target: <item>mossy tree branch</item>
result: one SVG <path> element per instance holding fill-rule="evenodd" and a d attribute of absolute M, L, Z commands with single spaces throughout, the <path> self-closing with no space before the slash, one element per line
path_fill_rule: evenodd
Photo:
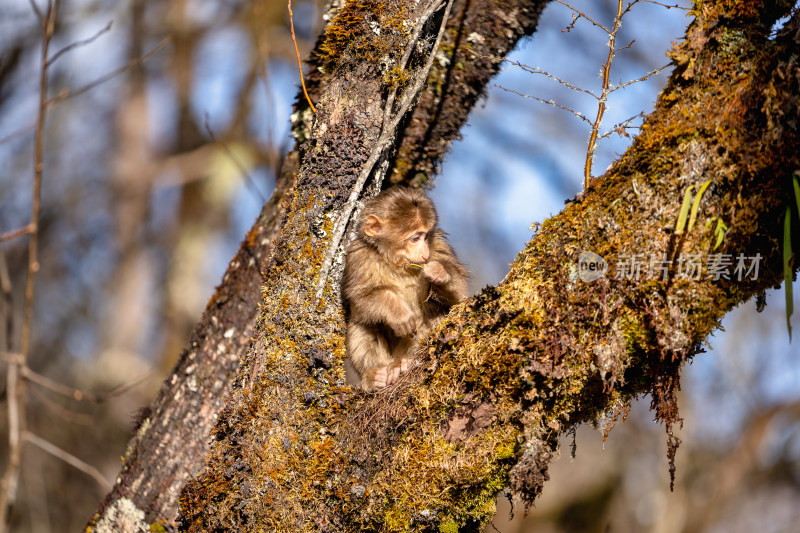
<path fill-rule="evenodd" d="M 286 217 L 265 275 L 262 307 L 252 348 L 237 374 L 233 391 L 214 431 L 215 440 L 204 472 L 183 490 L 183 526 L 196 531 L 250 528 L 269 530 L 454 529 L 492 517 L 496 492 L 509 484 L 526 502 L 535 498 L 545 479 L 557 436 L 571 426 L 613 412 L 635 395 L 651 392 L 657 416 L 668 424 L 677 420 L 673 396 L 682 363 L 699 351 L 703 340 L 730 308 L 780 281 L 781 216 L 790 197 L 790 172 L 798 167 L 798 108 L 800 23 L 796 14 L 778 39 L 767 40 L 771 22 L 791 8 L 785 3 L 765 3 L 750 10 L 751 3 L 707 2 L 699 6 L 685 43 L 673 53 L 677 68 L 632 149 L 559 215 L 547 221 L 516 261 L 504 283 L 457 307 L 423 350 L 423 364 L 398 385 L 368 397 L 342 386 L 342 321 L 334 282 L 319 305 L 313 298 L 315 276 L 330 230 L 330 216 L 340 208 L 379 130 L 383 90 L 367 63 L 356 61 L 319 84 L 319 115 L 308 131 L 295 186 L 283 200 Z M 699 222 L 721 217 L 730 229 L 717 252 L 763 257 L 758 280 L 630 280 L 607 278 L 584 284 L 573 276 L 579 251 L 592 250 L 614 265 L 625 254 L 642 253 L 671 258 L 711 252 L 714 228 L 703 227 L 678 237 L 671 233 L 686 187 L 704 182 L 713 179 L 702 200 Z"/>

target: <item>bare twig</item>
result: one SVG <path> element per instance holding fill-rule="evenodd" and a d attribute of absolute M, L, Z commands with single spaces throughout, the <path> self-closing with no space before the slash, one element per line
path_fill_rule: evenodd
<path fill-rule="evenodd" d="M 111 490 L 112 484 L 103 476 L 101 472 L 91 465 L 71 454 L 47 441 L 33 434 L 28 431 L 24 431 L 23 434 L 25 441 L 30 443 L 92 477 L 106 492 Z"/>
<path fill-rule="evenodd" d="M 46 101 L 46 105 L 49 107 L 67 99 L 73 98 L 83 94 L 110 80 L 131 68 L 145 62 L 169 43 L 171 38 L 166 36 L 158 45 L 145 55 L 131 60 L 123 66 L 97 79 L 78 89 L 72 91 L 68 90 L 61 91 L 58 95 Z"/>
<path fill-rule="evenodd" d="M 19 365 L 24 362 L 24 358 L 22 354 L 10 352 L 2 352 L 0 355 L 0 359 L 5 363 L 11 365 Z"/>
<path fill-rule="evenodd" d="M 88 426 L 93 424 L 96 421 L 92 415 L 75 411 L 67 408 L 61 405 L 48 396 L 45 392 L 35 387 L 29 389 L 31 395 L 46 408 L 53 412 L 57 416 L 66 422 L 78 425 Z M 30 482 L 29 478 L 26 483 Z"/>
<path fill-rule="evenodd" d="M 493 86 L 504 91 L 526 98 L 530 99 L 570 112 L 576 117 L 584 121 L 591 126 L 592 122 L 584 115 L 570 108 L 557 103 L 551 99 L 549 100 L 519 92 L 496 84 L 493 85 Z"/>
<path fill-rule="evenodd" d="M 671 66 L 671 64 L 666 64 L 662 66 L 652 70 L 639 78 L 622 83 L 618 85 L 609 87 L 608 93 L 616 91 L 632 84 L 641 82 L 645 81 L 650 77 L 659 73 L 665 69 Z"/>
<path fill-rule="evenodd" d="M 25 368 L 30 349 L 31 327 L 36 273 L 39 271 L 38 254 L 38 223 L 41 207 L 41 189 L 43 170 L 43 155 L 44 127 L 47 109 L 47 62 L 49 47 L 55 31 L 55 23 L 59 7 L 60 0 L 53 0 L 48 3 L 47 13 L 44 18 L 35 3 L 31 1 L 34 10 L 42 22 L 42 46 L 40 64 L 39 101 L 34 150 L 34 174 L 30 224 L 31 229 L 28 244 L 28 262 L 20 346 L 22 362 L 9 364 L 7 375 L 7 400 L 9 423 L 9 447 L 8 462 L 0 486 L 0 531 L 6 531 L 9 508 L 15 503 L 22 454 L 21 433 L 24 429 L 24 382 L 21 378 L 21 370 Z"/>
<path fill-rule="evenodd" d="M 96 397 L 90 393 L 85 393 L 81 390 L 72 388 L 54 381 L 33 371 L 28 367 L 23 368 L 22 376 L 29 381 L 55 393 L 71 398 L 77 401 L 86 400 L 90 402 L 96 401 Z"/>
<path fill-rule="evenodd" d="M 569 88 L 578 92 L 582 92 L 591 96 L 596 99 L 601 98 L 591 91 L 574 85 L 538 67 L 534 67 L 514 61 L 501 58 L 502 60 L 519 67 L 524 71 L 533 74 L 541 74 Z"/>
<path fill-rule="evenodd" d="M 35 2 L 35 0 L 29 0 L 29 2 L 40 24 L 40 25 L 44 26 L 45 22 L 45 18 L 44 15 L 39 7 Z"/>
<path fill-rule="evenodd" d="M 321 300 L 335 256 L 362 191 L 375 166 L 384 154 L 384 150 L 390 145 L 401 120 L 419 94 L 427 78 L 443 37 L 453 0 L 448 0 L 438 34 L 425 65 L 416 75 L 413 86 L 406 89 L 397 111 L 390 117 L 393 98 L 387 99 L 384 115 L 384 122 L 381 133 L 368 159 L 364 165 L 338 220 L 321 267 L 314 297 Z M 434 0 L 425 11 L 424 16 L 420 16 L 417 21 L 417 25 L 421 27 L 427 22 L 428 17 L 441 7 L 443 0 Z M 414 35 L 418 36 L 421 32 L 415 29 Z"/>
<path fill-rule="evenodd" d="M 594 157 L 599 130 L 606 107 L 610 84 L 609 78 L 611 65 L 615 54 L 615 42 L 617 33 L 621 25 L 623 15 L 635 1 L 628 5 L 628 6 L 623 12 L 623 0 L 618 0 L 617 14 L 614 21 L 614 25 L 612 30 L 609 34 L 608 47 L 609 50 L 607 59 L 603 66 L 602 90 L 598 104 L 597 113 L 588 142 L 587 153 L 584 169 L 584 189 L 588 188 L 588 184 L 591 177 L 592 163 Z"/>
<path fill-rule="evenodd" d="M 598 101 L 597 113 L 593 122 L 579 112 L 550 100 L 522 93 L 496 85 L 500 89 L 568 111 L 591 126 L 591 131 L 587 146 L 587 151 L 584 169 L 584 187 L 588 187 L 588 183 L 591 177 L 592 164 L 598 140 L 604 139 L 615 132 L 621 135 L 627 135 L 626 129 L 632 127 L 630 124 L 639 114 L 618 124 L 604 133 L 600 134 L 600 128 L 607 104 L 608 96 L 613 92 L 626 87 L 632 84 L 644 81 L 650 77 L 659 73 L 670 65 L 664 65 L 655 69 L 636 79 L 625 82 L 614 87 L 610 82 L 610 73 L 611 65 L 616 53 L 632 47 L 635 40 L 619 48 L 615 48 L 616 38 L 622 23 L 622 19 L 640 0 L 631 0 L 623 9 L 623 0 L 618 0 L 617 11 L 612 29 L 609 29 L 573 6 L 562 0 L 555 0 L 573 11 L 573 19 L 566 31 L 570 31 L 578 20 L 584 18 L 591 23 L 607 32 L 609 36 L 607 59 L 602 68 L 602 82 L 600 96 L 592 91 L 576 86 L 540 68 L 501 58 L 499 60 L 508 62 L 531 74 L 540 74 L 561 84 L 572 90 L 592 96 Z M 650 1 L 656 4 L 669 7 L 658 2 Z"/>
<path fill-rule="evenodd" d="M 129 69 L 144 62 L 164 47 L 170 40 L 169 36 L 163 40 L 153 49 L 145 55 L 130 61 L 123 66 L 74 91 L 64 90 L 54 97 L 47 100 L 45 104 L 49 107 L 57 104 L 63 101 L 83 94 L 110 80 Z M 0 145 L 8 142 L 19 136 L 24 135 L 37 126 L 35 121 L 11 133 L 0 139 Z M 54 61 L 55 57 L 49 61 L 49 64 Z M 56 56 L 61 55 L 60 51 Z"/>
<path fill-rule="evenodd" d="M 31 327 L 36 273 L 39 269 L 38 256 L 38 225 L 41 208 L 41 190 L 43 175 L 43 157 L 44 129 L 47 110 L 47 58 L 49 46 L 54 33 L 56 16 L 60 2 L 56 0 L 49 7 L 47 15 L 47 23 L 44 29 L 44 36 L 41 57 L 41 65 L 39 89 L 39 103 L 34 150 L 34 173 L 31 218 L 29 225 L 30 229 L 28 268 L 25 291 L 25 302 L 22 328 L 20 353 L 27 359 L 30 347 Z"/>
<path fill-rule="evenodd" d="M 610 34 L 611 32 L 608 28 L 593 19 L 587 15 L 583 12 L 566 2 L 562 0 L 554 0 L 563 5 L 579 15 L 579 17 L 585 19 L 592 24 Z M 577 22 L 577 18 L 573 23 Z"/>
<path fill-rule="evenodd" d="M 14 329 L 13 318 L 12 285 L 4 250 L 0 246 L 0 319 L 5 330 L 4 341 L 2 349 L 7 350 L 11 349 L 11 340 L 13 336 Z M 2 353 L 2 356 L 17 357 L 19 354 Z"/>
<path fill-rule="evenodd" d="M 21 444 L 20 440 L 23 409 L 21 404 L 23 383 L 19 376 L 20 364 L 13 363 L 8 366 L 7 373 L 6 393 L 7 397 L 9 454 L 5 472 L 2 481 L 2 493 L 0 493 L 0 503 L 6 504 L 0 509 L 0 531 L 7 531 L 7 517 L 8 509 L 15 504 L 21 459 Z"/>
<path fill-rule="evenodd" d="M 288 9 L 290 17 L 290 25 L 292 37 L 297 57 L 298 66 L 300 75 L 301 83 L 305 97 L 312 111 L 316 114 L 316 109 L 311 100 L 306 89 L 302 68 L 301 60 L 297 43 L 294 30 L 293 19 L 293 15 L 291 5 L 291 0 L 288 0 Z"/>
<path fill-rule="evenodd" d="M 20 237 L 26 235 L 33 233 L 36 229 L 35 225 L 29 223 L 25 226 L 14 230 L 10 230 L 4 233 L 0 234 L 0 242 L 4 242 L 12 240 Z"/>
<path fill-rule="evenodd" d="M 620 51 L 632 48 L 636 41 L 637 40 L 633 39 L 626 45 L 616 49 L 615 52 L 615 53 Z"/>
<path fill-rule="evenodd" d="M 691 8 L 681 6 L 677 4 L 668 4 L 656 1 L 657 0 L 639 0 L 639 1 L 653 4 L 658 5 L 667 9 L 675 8 L 680 9 L 687 11 Z"/>
<path fill-rule="evenodd" d="M 637 118 L 643 117 L 643 113 L 640 112 L 635 115 L 623 121 L 616 124 L 610 129 L 598 137 L 598 140 L 603 139 L 608 137 L 614 133 L 617 133 L 621 136 L 628 136 L 626 129 L 636 129 L 641 126 L 631 126 L 630 123 Z"/>
<path fill-rule="evenodd" d="M 149 371 L 139 378 L 128 383 L 122 384 L 107 392 L 98 394 L 84 391 L 70 387 L 54 381 L 33 371 L 29 368 L 25 367 L 22 372 L 22 376 L 29 381 L 38 385 L 43 388 L 60 395 L 71 398 L 77 401 L 86 401 L 92 403 L 101 403 L 113 397 L 120 395 L 138 385 L 148 378 L 150 374 Z"/>
<path fill-rule="evenodd" d="M 113 21 L 109 21 L 108 24 L 94 35 L 82 41 L 75 42 L 63 48 L 52 56 L 47 63 L 47 67 L 51 66 L 56 60 L 66 53 L 78 47 L 87 45 L 91 43 L 111 29 Z"/>
<path fill-rule="evenodd" d="M 3 144 L 12 140 L 15 138 L 26 134 L 35 128 L 36 123 L 35 120 L 25 126 L 10 133 L 4 137 L 0 139 L 0 144 Z"/>

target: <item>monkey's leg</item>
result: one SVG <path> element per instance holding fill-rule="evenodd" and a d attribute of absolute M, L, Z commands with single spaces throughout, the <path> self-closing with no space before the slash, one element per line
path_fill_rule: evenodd
<path fill-rule="evenodd" d="M 346 343 L 347 352 L 351 366 L 358 373 L 358 379 L 353 379 L 348 375 L 348 383 L 359 385 L 364 390 L 369 392 L 386 386 L 391 382 L 389 369 L 392 359 L 385 336 L 376 328 L 366 327 L 360 324 L 350 323 L 347 330 Z"/>
<path fill-rule="evenodd" d="M 400 375 L 408 371 L 415 364 L 414 353 L 418 346 L 418 336 L 409 336 L 392 339 L 395 341 L 390 343 L 392 363 L 389 366 L 388 384 L 394 383 L 399 379 Z M 417 330 L 425 334 L 430 330 L 423 325 Z"/>

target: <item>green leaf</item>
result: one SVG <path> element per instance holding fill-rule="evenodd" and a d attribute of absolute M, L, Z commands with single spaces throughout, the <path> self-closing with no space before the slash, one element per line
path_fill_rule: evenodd
<path fill-rule="evenodd" d="M 716 240 L 713 249 L 716 250 L 721 244 L 726 233 L 728 229 L 727 225 L 723 222 L 721 218 L 717 219 L 717 223 L 714 231 L 716 236 Z"/>
<path fill-rule="evenodd" d="M 785 284 L 786 310 L 787 327 L 790 341 L 791 341 L 791 327 L 790 318 L 793 312 L 792 277 L 791 256 L 792 258 L 791 231 L 791 208 L 787 207 L 786 211 L 784 227 L 783 254 L 783 272 Z"/>
<path fill-rule="evenodd" d="M 708 179 L 700 188 L 696 196 L 692 205 L 691 212 L 691 216 L 688 225 L 687 232 L 691 232 L 692 229 L 695 223 L 701 200 L 704 193 L 710 184 L 713 179 Z"/>
<path fill-rule="evenodd" d="M 797 207 L 797 213 L 800 218 L 800 171 L 796 170 L 793 174 L 793 186 Z"/>
<path fill-rule="evenodd" d="M 692 189 L 695 187 L 692 185 L 686 189 L 676 225 L 675 232 L 676 235 L 680 235 L 683 233 L 691 204 L 692 196 Z"/>

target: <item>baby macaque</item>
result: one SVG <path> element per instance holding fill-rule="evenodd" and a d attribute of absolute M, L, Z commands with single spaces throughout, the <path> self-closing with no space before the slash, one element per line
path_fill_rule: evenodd
<path fill-rule="evenodd" d="M 466 270 L 459 262 L 441 230 L 437 226 L 437 213 L 431 200 L 420 191 L 394 186 L 367 202 L 359 220 L 356 240 L 348 247 L 342 289 L 342 298 L 347 320 L 346 348 L 349 359 L 348 382 L 368 392 L 390 385 L 409 369 L 411 357 L 419 339 L 424 337 L 449 308 L 466 296 Z"/>

